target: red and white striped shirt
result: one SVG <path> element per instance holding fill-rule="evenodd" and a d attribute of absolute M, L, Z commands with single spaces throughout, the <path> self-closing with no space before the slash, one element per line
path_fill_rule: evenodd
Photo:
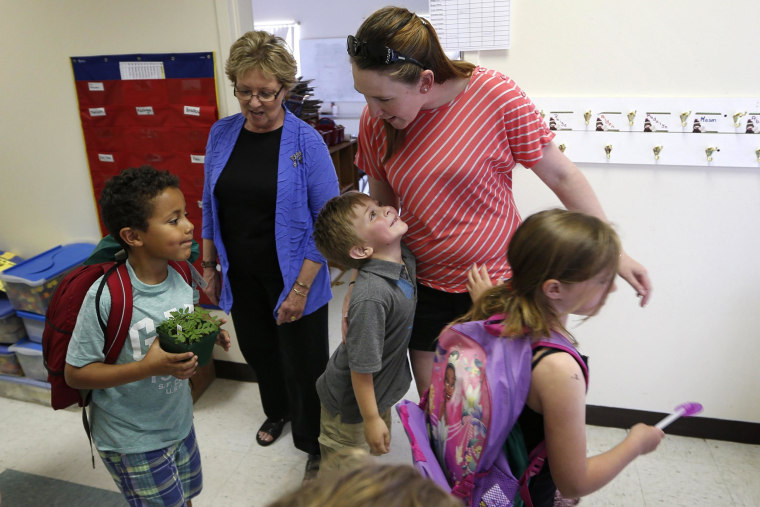
<path fill-rule="evenodd" d="M 511 79 L 498 72 L 478 67 L 474 70 L 468 86 L 449 104 L 430 110 L 422 110 L 406 129 L 406 140 L 389 161 L 382 164 L 386 139 L 381 120 L 370 118 L 366 106 L 361 116 L 356 165 L 371 177 L 388 183 L 400 200 L 401 214 L 409 228 L 404 240 L 417 259 L 417 280 L 424 285 L 444 292 L 465 292 L 466 272 L 473 262 L 486 265 L 492 279 L 507 277 L 506 247 L 521 220 L 515 205 L 512 192 L 512 169 L 518 162 L 529 169 L 541 159 L 543 147 L 554 137 L 531 101 Z"/>

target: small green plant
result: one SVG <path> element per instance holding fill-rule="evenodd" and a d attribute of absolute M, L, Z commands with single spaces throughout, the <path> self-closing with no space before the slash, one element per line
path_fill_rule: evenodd
<path fill-rule="evenodd" d="M 193 312 L 186 308 L 171 312 L 171 317 L 160 324 L 157 328 L 157 332 L 162 335 L 171 337 L 177 343 L 185 343 L 190 344 L 198 342 L 205 336 L 218 330 L 221 324 L 220 320 L 202 307 L 196 306 Z"/>

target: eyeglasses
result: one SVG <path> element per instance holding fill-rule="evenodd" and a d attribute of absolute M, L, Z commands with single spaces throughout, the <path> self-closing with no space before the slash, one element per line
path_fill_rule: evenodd
<path fill-rule="evenodd" d="M 414 64 L 424 69 L 427 67 L 417 60 L 402 54 L 380 43 L 372 42 L 364 42 L 357 39 L 352 35 L 348 35 L 347 40 L 347 51 L 350 57 L 360 56 L 365 57 L 385 65 L 389 65 L 397 62 L 410 63 Z"/>
<path fill-rule="evenodd" d="M 233 86 L 234 92 L 233 92 L 237 99 L 243 102 L 249 102 L 255 96 L 259 102 L 265 103 L 274 101 L 279 94 L 283 90 L 284 86 L 283 84 L 280 89 L 276 92 L 274 92 L 263 90 L 256 94 L 249 90 L 240 90 L 235 87 L 237 86 Z"/>

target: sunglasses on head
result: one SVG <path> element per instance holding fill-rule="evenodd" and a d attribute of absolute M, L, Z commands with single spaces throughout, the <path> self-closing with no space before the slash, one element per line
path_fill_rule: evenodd
<path fill-rule="evenodd" d="M 347 36 L 347 51 L 350 57 L 355 57 L 359 56 L 368 58 L 376 62 L 386 65 L 392 64 L 398 62 L 414 64 L 424 69 L 426 68 L 422 63 L 417 60 L 402 54 L 380 43 L 372 42 L 364 42 L 357 39 L 352 35 Z"/>

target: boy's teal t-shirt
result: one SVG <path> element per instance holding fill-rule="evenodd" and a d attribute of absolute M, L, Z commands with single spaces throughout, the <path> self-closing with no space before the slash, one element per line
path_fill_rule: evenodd
<path fill-rule="evenodd" d="M 167 447 L 187 437 L 192 425 L 192 399 L 188 380 L 180 380 L 172 376 L 154 376 L 149 378 L 111 388 L 93 390 L 91 406 L 92 436 L 97 448 L 103 451 L 113 451 L 126 454 L 151 451 Z M 148 285 L 138 280 L 128 260 L 127 267 L 132 284 L 134 305 L 131 326 L 123 348 L 117 360 L 117 365 L 141 360 L 156 337 L 156 327 L 173 311 L 184 307 L 191 308 L 198 300 L 198 292 L 187 284 L 179 273 L 169 266 L 167 279 L 158 285 Z M 95 310 L 95 299 L 100 279 L 90 288 L 83 302 L 68 349 L 66 361 L 73 366 L 82 367 L 91 363 L 104 361 L 103 349 L 104 339 Z M 111 298 L 107 288 L 100 297 L 101 316 L 107 316 L 111 307 Z"/>

